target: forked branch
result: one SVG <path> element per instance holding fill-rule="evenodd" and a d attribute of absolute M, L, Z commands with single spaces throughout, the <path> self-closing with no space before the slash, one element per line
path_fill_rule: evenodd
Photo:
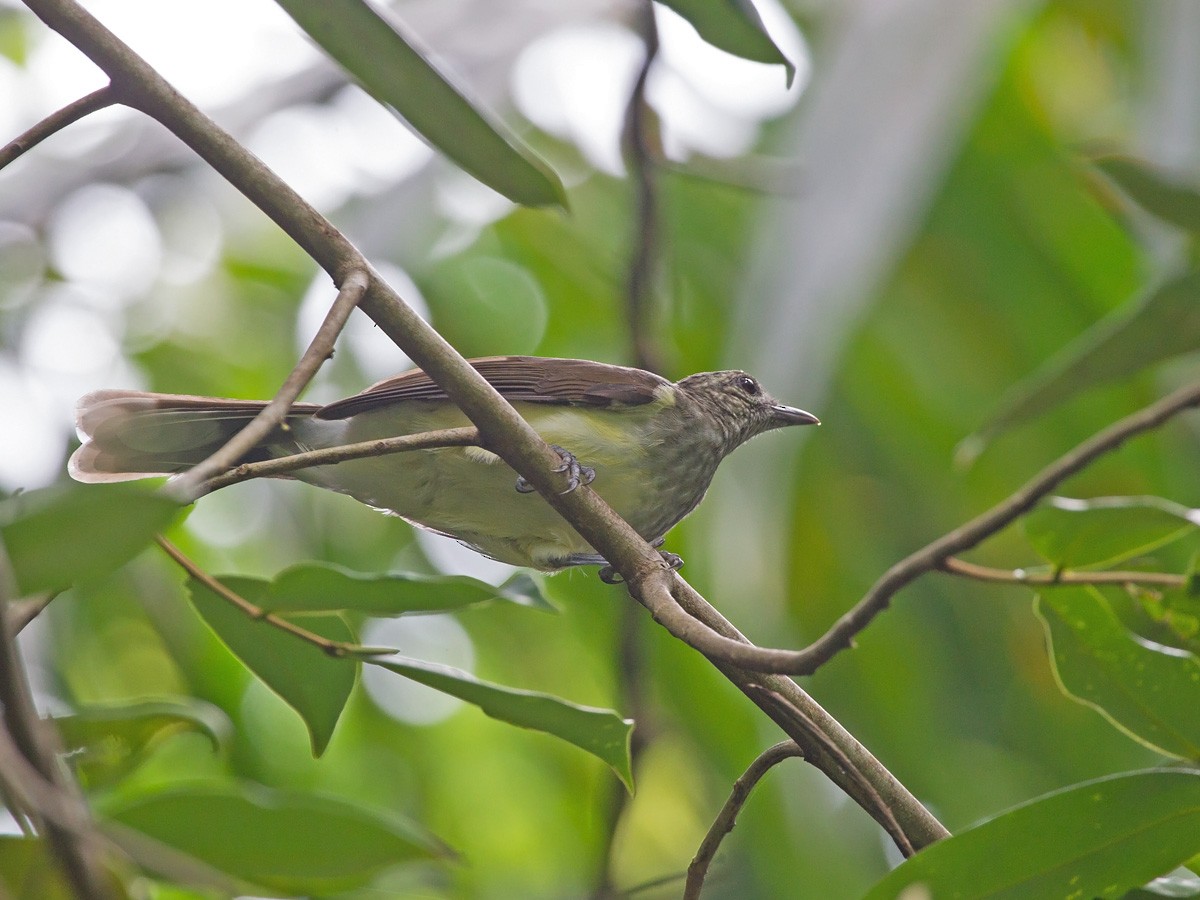
<path fill-rule="evenodd" d="M 40 121 L 0 150 L 0 170 L 49 137 L 89 114 L 118 103 L 119 99 L 110 84 L 79 99 L 56 111 Z"/>

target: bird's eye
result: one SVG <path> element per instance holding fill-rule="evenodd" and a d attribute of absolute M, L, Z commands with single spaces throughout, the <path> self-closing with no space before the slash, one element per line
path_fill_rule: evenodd
<path fill-rule="evenodd" d="M 755 397 L 761 393 L 761 389 L 756 380 L 749 376 L 744 375 L 737 377 L 735 385 L 747 394 Z"/>

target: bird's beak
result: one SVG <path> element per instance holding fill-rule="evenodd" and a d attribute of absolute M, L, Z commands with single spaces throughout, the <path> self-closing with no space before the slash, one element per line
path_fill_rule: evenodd
<path fill-rule="evenodd" d="M 816 416 L 806 411 L 796 408 L 776 404 L 772 409 L 772 427 L 783 427 L 795 425 L 819 425 L 820 421 Z"/>

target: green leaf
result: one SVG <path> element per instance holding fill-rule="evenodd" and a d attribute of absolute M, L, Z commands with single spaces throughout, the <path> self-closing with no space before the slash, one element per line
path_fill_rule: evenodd
<path fill-rule="evenodd" d="M 28 17 L 20 13 L 15 9 L 0 10 L 0 55 L 18 66 L 25 67 L 29 49 L 29 37 L 27 33 Z"/>
<path fill-rule="evenodd" d="M 1115 155 L 1096 158 L 1092 163 L 1143 209 L 1166 222 L 1191 231 L 1200 231 L 1200 191 L 1166 172 L 1142 160 L 1126 156 Z"/>
<path fill-rule="evenodd" d="M 146 547 L 155 536 L 184 514 L 180 505 L 143 484 L 84 485 L 71 483 L 19 494 L 0 502 L 0 536 L 17 580 L 19 595 L 63 590 L 80 581 L 97 579 L 122 566 Z"/>
<path fill-rule="evenodd" d="M 1200 898 L 1200 877 L 1186 869 L 1181 868 L 1155 879 L 1142 887 L 1126 894 L 1124 900 L 1159 900 L 1159 898 Z"/>
<path fill-rule="evenodd" d="M 959 464 L 970 464 L 998 434 L 1048 411 L 1086 390 L 1126 379 L 1150 366 L 1200 348 L 1200 272 L 1191 271 L 1150 290 L 1143 298 L 1112 313 L 1077 337 L 1032 375 L 1012 388 L 1000 401 L 999 408 L 983 426 L 959 444 L 954 457 Z"/>
<path fill-rule="evenodd" d="M 393 616 L 415 612 L 441 612 L 459 609 L 497 599 L 505 600 L 519 604 L 554 609 L 542 595 L 539 587 L 527 574 L 519 573 L 498 587 L 468 576 L 432 576 L 407 573 L 372 575 L 357 573 L 332 564 L 304 563 L 286 569 L 273 579 L 262 599 L 262 608 L 275 611 L 310 612 L 349 610 L 376 616 Z"/>
<path fill-rule="evenodd" d="M 1035 800 L 929 846 L 896 868 L 867 894 L 867 900 L 894 900 L 911 887 L 913 896 L 970 900 L 977 898 L 1024 900 L 1061 900 L 1065 898 L 1115 898 L 1181 864 L 1200 849 L 1200 773 L 1181 770 L 1154 770 L 1114 776 L 1073 786 Z"/>
<path fill-rule="evenodd" d="M 144 757 L 147 750 L 168 735 L 188 730 L 206 734 L 216 751 L 230 733 L 230 722 L 217 706 L 191 698 L 180 698 L 89 707 L 75 714 L 56 717 L 54 721 L 60 733 L 71 764 L 88 787 L 111 783 L 131 771 Z"/>
<path fill-rule="evenodd" d="M 566 205 L 565 191 L 557 175 L 514 134 L 446 78 L 398 28 L 394 20 L 384 18 L 363 0 L 276 0 L 280 6 L 378 101 L 394 109 L 423 137 L 475 178 L 517 203 L 533 206 Z"/>
<path fill-rule="evenodd" d="M 658 0 L 663 5 L 669 7 L 690 23 L 705 41 L 722 50 L 750 61 L 784 65 L 787 87 L 791 87 L 795 73 L 795 66 L 783 53 L 770 37 L 751 0 Z"/>
<path fill-rule="evenodd" d="M 1041 556 L 1060 568 L 1106 567 L 1150 552 L 1194 532 L 1200 521 L 1200 512 L 1158 497 L 1108 497 L 1083 500 L 1054 496 L 1025 517 L 1023 526 L 1026 537 Z"/>
<path fill-rule="evenodd" d="M 1159 645 L 1134 635 L 1124 627 L 1100 591 L 1092 587 L 1059 587 L 1040 594 L 1035 601 L 1035 610 L 1045 625 L 1052 652 L 1055 674 L 1065 694 L 1092 707 L 1129 736 L 1165 754 L 1200 761 L 1200 658 L 1184 650 Z"/>
<path fill-rule="evenodd" d="M 314 755 L 319 756 L 323 753 L 352 690 L 358 668 L 353 660 L 331 657 L 318 647 L 260 620 L 248 616 L 192 578 L 188 585 L 193 603 L 200 614 L 222 641 L 245 665 L 299 714 L 309 730 Z M 348 625 L 337 616 L 311 616 L 304 619 L 303 627 L 333 641 L 353 642 L 354 637 Z M 220 580 L 224 585 L 251 603 L 258 605 L 267 594 L 268 582 L 252 578 L 227 577 Z"/>
<path fill-rule="evenodd" d="M 116 800 L 102 805 L 103 815 L 249 883 L 294 894 L 322 896 L 363 885 L 384 868 L 411 861 L 452 855 L 447 848 L 421 827 L 395 814 L 365 808 L 334 797 L 296 791 L 271 790 L 257 785 L 244 783 L 181 786 L 131 800 Z"/>
<path fill-rule="evenodd" d="M 577 705 L 551 695 L 506 687 L 482 681 L 464 671 L 451 667 L 412 659 L 393 657 L 386 660 L 370 659 L 369 662 L 477 706 L 489 716 L 511 724 L 552 734 L 598 757 L 612 767 L 631 791 L 633 786 L 629 743 L 634 723 L 613 711 Z"/>
<path fill-rule="evenodd" d="M 1166 627 L 1170 636 L 1162 638 L 1175 646 L 1200 655 L 1200 600 L 1183 589 L 1154 589 L 1138 587 L 1129 590 L 1142 609 L 1153 621 Z"/>
<path fill-rule="evenodd" d="M 1 835 L 0 840 L 0 890 L 7 888 L 4 897 L 12 896 L 14 900 L 75 900 L 77 894 L 64 876 L 62 868 L 45 842 L 38 838 L 27 838 L 15 835 Z"/>

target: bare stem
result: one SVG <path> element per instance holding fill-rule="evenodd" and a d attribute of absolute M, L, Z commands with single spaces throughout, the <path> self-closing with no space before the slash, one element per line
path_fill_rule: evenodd
<path fill-rule="evenodd" d="M 36 711 L 10 618 L 0 615 L 0 705 L 3 709 L 3 720 L 0 724 L 0 777 L 6 792 L 23 804 L 24 811 L 40 822 L 49 846 L 61 865 L 72 890 L 82 900 L 106 900 L 114 895 L 102 862 L 98 835 L 95 831 L 89 811 L 72 780 L 58 759 L 58 734 Z M 5 608 L 14 594 L 12 576 L 5 548 L 0 543 L 0 609 Z"/>
<path fill-rule="evenodd" d="M 697 620 L 695 607 L 707 604 L 687 583 L 677 577 L 668 590 L 642 590 L 636 595 L 649 608 L 656 619 L 672 633 L 712 659 L 752 671 L 799 675 L 812 674 L 839 652 L 850 647 L 854 637 L 888 606 L 893 595 L 920 576 L 941 568 L 954 555 L 973 548 L 1023 515 L 1066 479 L 1135 436 L 1157 429 L 1179 414 L 1200 405 L 1200 382 L 1187 386 L 1105 428 L 1049 465 L 1009 496 L 984 513 L 893 565 L 852 609 L 845 613 L 824 635 L 805 649 L 794 651 L 756 647 L 716 633 L 710 623 Z"/>
<path fill-rule="evenodd" d="M 658 54 L 659 43 L 653 2 L 643 0 L 637 11 L 637 29 L 642 40 L 644 57 L 626 104 L 622 141 L 629 175 L 635 190 L 635 206 L 631 232 L 631 249 L 625 286 L 626 318 L 633 363 L 641 368 L 662 373 L 662 353 L 650 330 L 655 281 L 659 263 L 659 213 L 650 130 L 654 114 L 646 99 L 646 84 Z M 622 604 L 618 614 L 618 675 L 622 707 L 638 724 L 630 743 L 631 765 L 635 771 L 654 732 L 654 711 L 647 702 L 645 686 L 646 666 L 645 652 L 640 642 L 641 613 L 634 604 Z M 599 878 L 591 900 L 604 900 L 622 895 L 614 883 L 613 853 L 619 825 L 631 803 L 631 795 L 621 783 L 613 781 L 605 811 L 605 840 L 599 856 L 600 863 Z"/>
<path fill-rule="evenodd" d="M 953 557 L 947 557 L 937 568 L 946 573 L 988 582 L 1047 587 L 1074 585 L 1125 585 L 1144 584 L 1170 588 L 1185 586 L 1186 578 L 1178 574 L 1159 572 L 1123 571 L 1099 571 L 1095 572 L 1066 570 L 1060 571 L 1032 572 L 1022 569 L 1010 570 L 983 566 Z"/>
<path fill-rule="evenodd" d="M 1066 479 L 1089 465 L 1100 457 L 1117 449 L 1131 438 L 1158 428 L 1177 415 L 1200 404 L 1200 383 L 1193 383 L 1107 427 L 1059 458 L 994 507 L 895 564 L 878 580 L 856 606 L 842 616 L 824 636 L 802 651 L 803 665 L 798 671 L 805 674 L 814 671 L 838 652 L 851 646 L 853 638 L 890 604 L 891 597 L 918 577 L 941 566 L 946 559 L 970 549 L 1016 520 Z"/>
<path fill-rule="evenodd" d="M 13 635 L 18 634 L 43 611 L 58 595 L 58 591 L 48 591 L 41 594 L 9 603 L 7 607 L 7 616 L 9 620 L 9 627 Z"/>
<path fill-rule="evenodd" d="M 653 4 L 647 1 L 639 9 L 639 27 L 644 47 L 644 58 L 635 80 L 626 108 L 622 139 L 629 172 L 635 186 L 636 225 L 632 237 L 633 246 L 626 287 L 628 319 L 635 365 L 656 372 L 662 370 L 661 353 L 649 330 L 658 260 L 659 234 L 659 200 L 655 176 L 656 136 L 652 134 L 654 113 L 646 100 L 646 86 L 659 51 L 659 43 Z"/>
<path fill-rule="evenodd" d="M 806 739 L 806 724 L 777 704 L 767 704 L 755 689 L 761 685 L 795 703 L 813 702 L 792 681 L 749 672 L 721 658 L 721 649 L 754 650 L 725 622 L 739 641 L 708 632 L 714 640 L 703 645 L 664 610 L 670 606 L 690 628 L 702 625 L 673 602 L 667 588 L 678 580 L 665 567 L 660 555 L 588 487 L 562 494 L 566 476 L 555 471 L 560 459 L 522 417 L 375 273 L 361 253 L 318 212 L 241 145 L 171 87 L 154 69 L 73 0 L 25 0 L 26 5 L 106 72 L 120 91 L 121 99 L 161 122 L 279 225 L 341 285 L 351 271 L 366 270 L 371 283 L 359 305 L 392 340 L 439 384 L 479 429 L 481 441 L 520 474 L 619 572 L 631 589 L 675 635 L 701 649 L 754 703 L 759 704 L 791 736 Z M 869 779 L 919 847 L 946 834 L 945 830 L 867 751 L 818 706 L 804 713 L 821 729 L 834 729 L 840 747 L 857 746 L 857 765 L 867 765 Z M 874 814 L 868 802 L 854 792 L 854 784 L 829 754 L 818 752 L 814 763 Z M 648 596 L 666 600 L 651 606 Z"/>
<path fill-rule="evenodd" d="M 307 349 L 271 401 L 244 427 L 213 454 L 173 480 L 167 491 L 184 503 L 192 502 L 204 492 L 206 480 L 228 469 L 266 437 L 285 420 L 293 404 L 326 360 L 332 356 L 337 338 L 367 289 L 368 277 L 363 270 L 352 270 L 345 278 L 335 300 Z"/>
<path fill-rule="evenodd" d="M 2 169 L 42 141 L 89 114 L 120 102 L 110 84 L 106 85 L 58 110 L 40 121 L 0 150 L 0 169 Z"/>
<path fill-rule="evenodd" d="M 162 549 L 192 577 L 218 596 L 237 608 L 249 618 L 261 621 L 317 647 L 328 656 L 335 658 L 368 657 L 395 654 L 396 650 L 390 648 L 370 647 L 331 640 L 306 629 L 274 613 L 265 610 L 242 597 L 205 571 L 163 536 L 157 536 L 156 541 Z"/>
<path fill-rule="evenodd" d="M 420 450 L 481 445 L 477 428 L 467 426 L 349 444 L 294 454 L 274 459 L 239 465 L 206 481 L 203 486 L 204 493 L 226 486 L 259 477 L 279 477 L 301 469 L 334 464 L 350 460 Z"/>
<path fill-rule="evenodd" d="M 949 835 L 946 829 L 877 758 L 791 678 L 742 669 L 711 656 L 710 660 L 804 750 L 807 760 L 826 775 L 892 835 L 902 852 L 909 853 L 908 847 L 919 848 Z M 757 650 L 722 614 L 672 571 L 648 583 L 649 590 L 643 601 L 657 618 L 657 610 L 669 610 L 672 618 L 681 615 L 731 643 Z"/>
<path fill-rule="evenodd" d="M 770 769 L 787 759 L 803 756 L 803 750 L 793 741 L 789 740 L 775 744 L 759 755 L 735 782 L 728 798 L 704 838 L 688 868 L 683 900 L 698 900 L 708 869 L 724 838 L 735 826 L 737 817 L 756 785 Z"/>

